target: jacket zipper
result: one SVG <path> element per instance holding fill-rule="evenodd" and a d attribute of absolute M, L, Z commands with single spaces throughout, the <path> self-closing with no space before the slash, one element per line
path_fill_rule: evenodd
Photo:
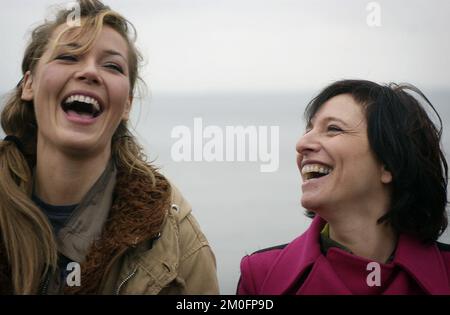
<path fill-rule="evenodd" d="M 126 249 L 123 249 L 113 257 L 108 264 L 105 269 L 105 271 L 102 277 L 102 279 L 100 283 L 99 289 L 97 293 L 97 294 L 101 294 L 102 290 L 103 291 L 107 277 L 106 277 L 109 273 L 111 268 L 118 258 L 122 256 L 126 251 Z"/>
<path fill-rule="evenodd" d="M 135 267 L 132 272 L 132 273 L 127 276 L 119 285 L 116 291 L 116 295 L 119 295 L 122 287 L 124 285 L 135 275 L 137 271 L 137 267 Z"/>
<path fill-rule="evenodd" d="M 45 278 L 41 285 L 41 287 L 39 293 L 41 295 L 47 295 L 48 287 L 50 280 L 50 275 L 51 274 L 47 273 Z"/>
<path fill-rule="evenodd" d="M 106 279 L 108 274 L 109 274 L 111 268 L 118 258 L 122 256 L 126 253 L 129 248 L 124 248 L 126 249 L 123 249 L 113 257 L 105 269 L 105 272 L 101 281 L 98 293 L 102 292 L 105 286 Z M 132 277 L 133 277 L 137 270 L 136 266 L 132 273 L 125 278 L 118 287 L 116 291 L 117 296 L 118 295 L 120 291 L 122 286 Z M 154 241 L 161 237 L 161 233 L 157 233 L 159 234 L 155 237 L 150 240 Z M 146 239 L 144 242 L 147 241 Z"/>

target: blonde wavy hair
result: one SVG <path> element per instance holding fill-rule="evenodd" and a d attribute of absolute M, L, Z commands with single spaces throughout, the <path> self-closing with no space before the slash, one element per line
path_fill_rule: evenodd
<path fill-rule="evenodd" d="M 6 256 L 10 270 L 13 293 L 18 294 L 34 294 L 39 292 L 39 288 L 47 272 L 54 270 L 57 263 L 57 247 L 51 226 L 45 215 L 31 200 L 33 185 L 32 171 L 36 160 L 37 127 L 33 102 L 22 101 L 22 84 L 19 83 L 7 100 L 1 116 L 1 125 L 6 135 L 16 136 L 23 143 L 23 152 L 11 141 L 0 141 L 0 226 L 2 241 L 0 245 L 0 255 Z M 123 17 L 98 0 L 78 0 L 81 16 L 81 26 L 73 26 L 66 29 L 56 36 L 56 40 L 50 46 L 50 40 L 56 28 L 67 21 L 71 11 L 63 9 L 59 10 L 53 19 L 35 28 L 32 33 L 31 39 L 25 51 L 22 63 L 22 73 L 33 72 L 39 60 L 47 49 L 52 49 L 53 54 L 59 45 L 63 45 L 69 41 L 76 41 L 81 44 L 68 53 L 81 54 L 89 51 L 105 24 L 114 29 L 127 41 L 129 49 L 130 93 L 135 94 L 136 83 L 139 79 L 138 70 L 142 57 L 134 45 L 136 33 L 132 24 Z M 129 130 L 126 121 L 122 121 L 112 137 L 112 155 L 120 167 L 130 172 L 140 172 L 146 174 L 155 184 L 155 179 L 142 148 Z"/>

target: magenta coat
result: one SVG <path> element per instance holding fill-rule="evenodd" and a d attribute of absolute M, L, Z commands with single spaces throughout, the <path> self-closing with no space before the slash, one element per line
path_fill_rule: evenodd
<path fill-rule="evenodd" d="M 393 261 L 388 264 L 382 264 L 382 273 L 386 270 L 389 275 L 384 284 L 375 291 L 370 291 L 367 284 L 367 276 L 371 271 L 366 269 L 369 260 L 353 255 L 336 247 L 330 248 L 325 256 L 321 253 L 320 244 L 320 232 L 326 222 L 317 215 L 308 230 L 302 235 L 287 245 L 269 248 L 244 257 L 241 262 L 241 276 L 236 294 L 250 295 L 311 294 L 309 295 L 359 294 L 450 294 L 450 246 L 438 243 L 426 245 L 411 237 L 404 235 L 400 236 Z"/>

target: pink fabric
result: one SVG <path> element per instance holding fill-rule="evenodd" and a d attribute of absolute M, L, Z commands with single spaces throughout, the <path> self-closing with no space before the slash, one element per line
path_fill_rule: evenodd
<path fill-rule="evenodd" d="M 450 252 L 440 251 L 435 244 L 427 246 L 412 238 L 405 235 L 400 236 L 393 262 L 389 264 L 380 264 L 381 270 L 381 287 L 368 287 L 365 282 L 370 271 L 365 270 L 370 261 L 360 257 L 355 256 L 337 248 L 329 249 L 326 257 L 320 252 L 320 232 L 326 222 L 317 215 L 308 230 L 284 248 L 265 251 L 244 257 L 241 262 L 241 277 L 237 293 L 245 295 L 254 295 L 307 294 L 311 295 L 364 294 L 450 294 Z"/>

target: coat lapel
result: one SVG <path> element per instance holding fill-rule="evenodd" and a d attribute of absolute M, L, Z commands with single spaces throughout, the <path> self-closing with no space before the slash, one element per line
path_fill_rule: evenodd
<path fill-rule="evenodd" d="M 317 259 L 306 281 L 300 287 L 296 293 L 298 295 L 351 295 L 351 292 L 345 285 L 337 275 L 328 261 L 325 256 L 321 255 Z"/>
<path fill-rule="evenodd" d="M 401 235 L 399 241 L 394 261 L 398 265 L 410 275 L 417 283 L 417 284 L 429 294 L 437 295 L 450 294 L 450 288 L 449 279 L 450 275 L 447 274 L 446 263 L 436 244 L 425 245 L 419 241 L 407 235 Z"/>

